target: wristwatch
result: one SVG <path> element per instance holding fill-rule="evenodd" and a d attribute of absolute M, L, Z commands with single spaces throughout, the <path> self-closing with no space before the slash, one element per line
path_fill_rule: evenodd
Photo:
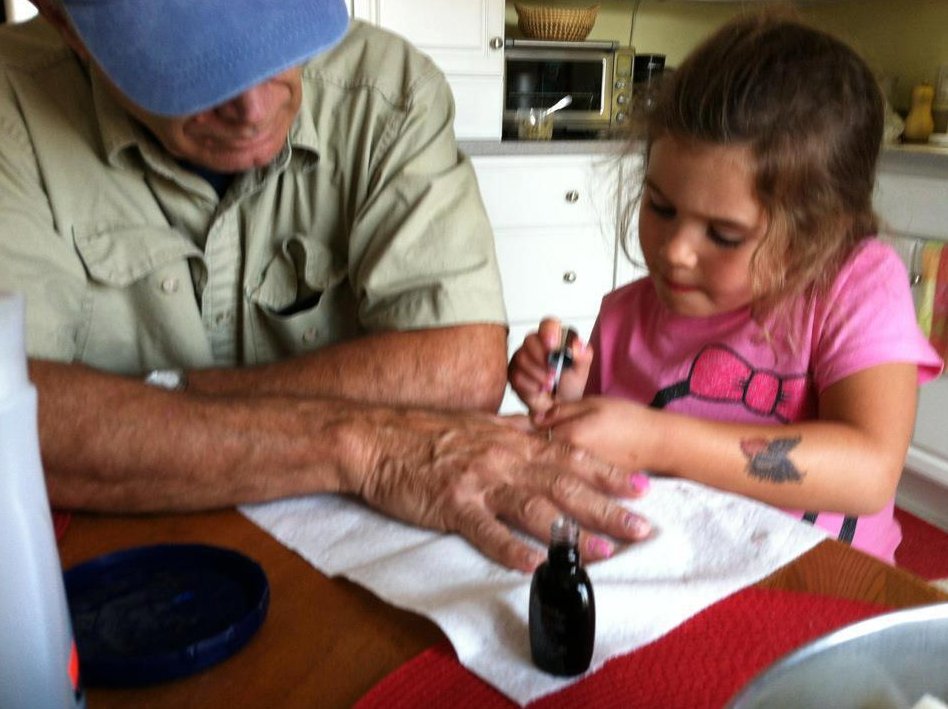
<path fill-rule="evenodd" d="M 188 383 L 187 376 L 184 370 L 180 369 L 156 369 L 150 371 L 144 378 L 144 383 L 147 385 L 172 391 L 183 391 L 187 389 Z"/>

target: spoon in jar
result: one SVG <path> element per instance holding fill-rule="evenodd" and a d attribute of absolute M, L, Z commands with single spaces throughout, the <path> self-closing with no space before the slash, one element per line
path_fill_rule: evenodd
<path fill-rule="evenodd" d="M 566 95 L 547 109 L 543 110 L 540 114 L 540 119 L 568 106 L 572 103 L 572 95 Z"/>

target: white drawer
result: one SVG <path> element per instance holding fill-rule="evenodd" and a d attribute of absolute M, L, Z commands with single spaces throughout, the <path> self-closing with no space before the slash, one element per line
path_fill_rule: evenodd
<path fill-rule="evenodd" d="M 501 231 L 496 232 L 496 245 L 505 301 L 510 321 L 535 321 L 547 314 L 555 314 L 562 318 L 594 316 L 598 312 L 602 296 L 613 287 L 614 243 L 597 231 L 586 228 L 568 231 L 535 230 Z"/>
<path fill-rule="evenodd" d="M 606 175 L 606 165 L 597 165 L 589 156 L 544 156 L 527 158 L 496 157 L 478 158 L 473 161 L 487 212 L 494 229 L 546 226 L 599 225 L 612 217 L 610 211 L 599 208 L 613 197 L 607 192 L 612 189 L 601 175 Z"/>

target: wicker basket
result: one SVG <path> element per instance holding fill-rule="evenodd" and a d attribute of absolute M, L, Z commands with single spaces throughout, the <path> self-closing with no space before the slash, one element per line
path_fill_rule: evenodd
<path fill-rule="evenodd" d="M 520 30 L 526 37 L 534 39 L 565 41 L 582 41 L 588 36 L 595 22 L 599 7 L 598 4 L 587 7 L 560 7 L 514 3 L 518 16 L 518 25 Z"/>

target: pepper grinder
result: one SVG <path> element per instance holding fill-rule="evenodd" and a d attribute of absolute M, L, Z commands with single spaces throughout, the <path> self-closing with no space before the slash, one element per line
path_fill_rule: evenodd
<path fill-rule="evenodd" d="M 926 143 L 934 128 L 934 122 L 932 108 L 934 93 L 933 85 L 927 83 L 923 83 L 914 87 L 912 91 L 912 103 L 910 111 L 905 120 L 903 137 L 906 142 L 919 143 Z"/>
<path fill-rule="evenodd" d="M 553 522 L 547 562 L 543 562 L 534 573 L 530 591 L 529 626 L 532 660 L 539 668 L 553 675 L 572 676 L 583 673 L 589 667 L 593 652 L 595 636 L 595 604 L 591 582 L 581 563 L 578 547 L 578 524 L 570 518 L 562 517 Z"/>

